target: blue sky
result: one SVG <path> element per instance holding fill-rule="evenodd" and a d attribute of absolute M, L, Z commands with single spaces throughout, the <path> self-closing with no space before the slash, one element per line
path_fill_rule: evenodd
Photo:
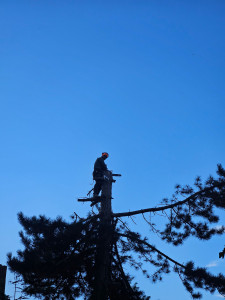
<path fill-rule="evenodd" d="M 217 163 L 225 164 L 225 141 L 224 98 L 225 56 L 224 19 L 225 1 L 163 1 L 67 1 L 2 0 L 0 4 L 0 153 L 0 230 L 1 245 L 0 252 L 0 263 L 4 265 L 8 251 L 15 253 L 21 246 L 18 235 L 20 228 L 16 215 L 20 211 L 29 216 L 43 214 L 53 218 L 60 215 L 68 220 L 73 211 L 84 217 L 89 209 L 88 205 L 77 203 L 76 198 L 85 195 L 92 186 L 92 170 L 95 159 L 104 151 L 109 152 L 108 167 L 123 175 L 114 186 L 113 211 L 118 212 L 155 206 L 164 197 L 170 196 L 176 183 L 191 184 L 196 176 L 200 175 L 204 178 L 215 173 Z M 218 252 L 224 247 L 224 237 L 214 239 L 207 244 L 192 240 L 182 247 L 174 249 L 156 241 L 162 250 L 183 262 L 193 259 L 202 266 L 215 264 L 211 269 L 215 273 L 224 272 L 224 262 L 218 262 Z M 190 299 L 177 277 L 168 275 L 159 285 L 153 285 L 137 276 L 141 287 L 156 300 Z M 136 217 L 138 225 L 132 227 L 155 240 L 143 222 Z M 205 300 L 219 299 L 216 295 L 203 294 Z M 12 294 L 10 284 L 6 290 Z"/>

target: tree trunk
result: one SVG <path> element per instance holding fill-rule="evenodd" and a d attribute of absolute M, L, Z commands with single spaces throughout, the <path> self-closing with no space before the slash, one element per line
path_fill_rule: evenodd
<path fill-rule="evenodd" d="M 0 265 L 0 300 L 2 300 L 6 297 L 4 296 L 5 294 L 5 289 L 6 273 L 7 267 L 2 265 Z"/>
<path fill-rule="evenodd" d="M 99 244 L 97 248 L 96 267 L 95 290 L 94 295 L 95 293 L 94 299 L 99 300 L 104 300 L 108 299 L 111 273 L 111 258 L 112 236 L 112 211 L 111 207 L 112 189 L 112 173 L 109 171 L 105 171 L 105 180 L 103 184 L 102 191 L 102 196 L 100 216 L 99 240 Z"/>

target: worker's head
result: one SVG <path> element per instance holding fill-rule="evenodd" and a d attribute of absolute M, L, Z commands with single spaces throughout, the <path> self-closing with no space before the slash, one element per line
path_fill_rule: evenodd
<path fill-rule="evenodd" d="M 104 160 L 108 158 L 109 156 L 110 155 L 106 152 L 104 152 L 103 151 L 102 156 Z"/>

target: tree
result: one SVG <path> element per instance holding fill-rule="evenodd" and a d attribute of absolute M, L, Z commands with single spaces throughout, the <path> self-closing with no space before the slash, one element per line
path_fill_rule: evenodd
<path fill-rule="evenodd" d="M 202 298 L 199 289 L 204 289 L 212 293 L 216 291 L 225 296 L 225 278 L 222 274 L 212 275 L 204 268 L 195 267 L 193 262 L 189 261 L 185 264 L 180 263 L 149 242 L 148 237 L 142 237 L 140 233 L 131 231 L 127 223 L 121 218 L 141 214 L 146 221 L 153 234 L 157 233 L 162 240 L 175 246 L 181 246 L 187 239 L 191 237 L 206 241 L 216 235 L 222 235 L 225 230 L 224 226 L 210 226 L 219 222 L 219 218 L 214 209 L 225 209 L 225 170 L 218 164 L 217 178 L 210 177 L 204 184 L 200 177 L 196 178 L 193 187 L 176 185 L 174 193 L 170 199 L 164 199 L 159 206 L 135 211 L 114 214 L 111 210 L 111 196 L 112 174 L 108 173 L 108 180 L 104 184 L 100 213 L 90 212 L 86 218 L 79 218 L 75 213 L 76 217 L 72 222 L 67 222 L 59 218 L 52 220 L 44 216 L 27 218 L 22 213 L 18 214 L 19 221 L 24 230 L 19 233 L 25 250 L 19 250 L 16 258 L 8 253 L 8 264 L 11 270 L 22 276 L 24 284 L 24 292 L 28 295 L 39 297 L 46 300 L 51 299 L 75 299 L 80 296 L 90 300 L 123 299 L 134 299 L 146 300 L 150 298 L 133 283 L 133 278 L 124 271 L 124 266 L 128 264 L 136 270 L 141 270 L 146 277 L 153 282 L 161 281 L 163 275 L 173 271 L 178 274 L 186 289 L 194 299 Z M 159 213 L 164 215 L 166 220 L 163 229 L 159 229 L 159 225 L 152 224 L 151 215 Z M 150 275 L 145 269 L 146 264 L 151 264 L 156 271 Z"/>
<path fill-rule="evenodd" d="M 13 281 L 9 281 L 14 287 L 14 293 L 13 300 L 20 300 L 29 299 L 24 295 L 23 288 L 23 284 L 24 286 L 23 280 L 20 275 L 14 274 L 14 279 Z M 10 298 L 7 299 L 10 300 Z"/>
<path fill-rule="evenodd" d="M 223 252 L 222 250 L 219 254 L 219 258 L 224 258 L 225 254 L 225 246 L 223 250 Z"/>

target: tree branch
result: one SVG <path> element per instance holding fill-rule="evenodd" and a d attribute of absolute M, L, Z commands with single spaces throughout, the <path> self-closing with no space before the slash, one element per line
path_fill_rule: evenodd
<path fill-rule="evenodd" d="M 126 287 L 129 291 L 132 295 L 133 294 L 133 290 L 130 285 L 127 279 L 122 266 L 122 262 L 121 262 L 117 246 L 116 242 L 114 245 L 115 247 L 115 251 L 118 262 L 115 263 L 117 263 L 121 273 L 121 275 L 125 283 Z"/>
<path fill-rule="evenodd" d="M 147 246 L 161 255 L 170 261 L 179 266 L 183 268 L 185 268 L 185 266 L 174 260 L 156 248 L 147 242 L 134 237 L 135 236 L 130 236 L 126 234 L 119 233 L 120 236 L 125 237 L 132 240 L 132 239 L 136 239 L 139 242 Z"/>
<path fill-rule="evenodd" d="M 201 194 L 202 193 L 207 192 L 214 189 L 214 188 L 223 186 L 224 184 L 225 183 L 221 183 L 204 189 L 197 192 L 191 195 L 187 198 L 181 201 L 179 201 L 175 203 L 159 207 L 150 208 L 133 211 L 129 212 L 119 213 L 115 213 L 114 212 L 113 217 L 120 217 L 129 216 L 151 212 L 164 211 L 162 210 L 170 209 L 177 206 L 182 205 L 195 198 Z"/>

